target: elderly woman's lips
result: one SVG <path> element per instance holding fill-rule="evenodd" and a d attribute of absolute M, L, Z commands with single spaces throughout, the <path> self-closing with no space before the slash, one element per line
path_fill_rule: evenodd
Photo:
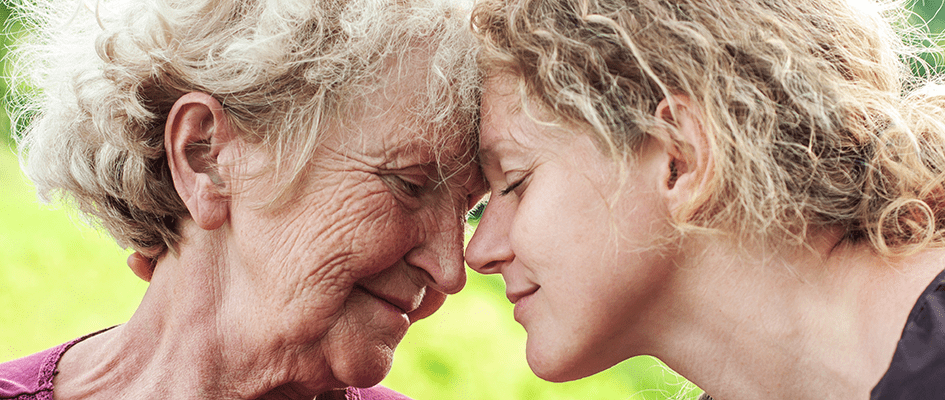
<path fill-rule="evenodd" d="M 369 289 L 362 286 L 357 287 L 362 290 L 373 297 L 374 297 L 393 306 L 401 311 L 401 313 L 406 314 L 414 310 L 419 306 L 414 304 L 415 303 L 413 299 L 402 298 L 392 295 L 377 293 Z"/>

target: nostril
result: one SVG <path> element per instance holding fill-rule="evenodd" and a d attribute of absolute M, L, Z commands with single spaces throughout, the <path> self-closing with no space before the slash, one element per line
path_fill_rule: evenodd
<path fill-rule="evenodd" d="M 475 257 L 471 257 L 468 251 L 466 261 L 470 268 L 481 274 L 492 274 L 499 273 L 500 271 L 501 262 L 499 260 L 483 261 Z"/>
<path fill-rule="evenodd" d="M 466 280 L 466 273 L 464 267 L 456 268 L 447 268 L 445 267 L 432 274 L 425 270 L 420 269 L 425 273 L 422 275 L 425 279 L 424 285 L 444 294 L 454 294 L 459 292 L 465 286 Z"/>
<path fill-rule="evenodd" d="M 405 256 L 406 263 L 418 272 L 413 275 L 416 284 L 429 287 L 446 294 L 452 294 L 458 292 L 464 287 L 466 279 L 464 263 L 462 257 L 462 249 L 458 246 L 449 246 L 432 248 L 428 246 L 414 249 Z"/>
<path fill-rule="evenodd" d="M 499 273 L 502 265 L 507 262 L 512 260 L 514 256 L 508 243 L 503 236 L 495 234 L 497 231 L 484 229 L 481 224 L 469 242 L 466 249 L 465 256 L 466 263 L 474 270 L 483 274 L 490 274 Z"/>

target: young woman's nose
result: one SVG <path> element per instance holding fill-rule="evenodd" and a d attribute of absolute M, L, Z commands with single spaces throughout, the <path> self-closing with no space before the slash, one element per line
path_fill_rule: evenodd
<path fill-rule="evenodd" d="M 514 256 L 510 246 L 508 234 L 515 211 L 512 202 L 495 195 L 486 206 L 474 234 L 467 247 L 465 255 L 466 262 L 471 268 L 480 273 L 485 274 L 499 273 L 503 264 L 511 260 Z"/>

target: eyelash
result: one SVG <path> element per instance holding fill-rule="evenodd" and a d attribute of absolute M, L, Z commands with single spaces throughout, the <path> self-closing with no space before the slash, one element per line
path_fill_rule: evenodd
<path fill-rule="evenodd" d="M 509 194 L 515 190 L 524 183 L 524 182 L 526 178 L 524 177 L 511 184 L 504 189 L 500 191 L 500 196 L 504 196 Z"/>
<path fill-rule="evenodd" d="M 411 182 L 406 179 L 398 177 L 397 179 L 401 182 L 403 188 L 406 194 L 412 197 L 419 197 L 424 193 L 425 187 L 421 185 Z"/>

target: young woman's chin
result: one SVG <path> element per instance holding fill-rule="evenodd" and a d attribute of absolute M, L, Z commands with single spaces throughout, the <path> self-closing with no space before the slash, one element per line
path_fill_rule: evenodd
<path fill-rule="evenodd" d="M 536 343 L 541 339 L 532 340 L 533 336 L 530 333 L 526 346 L 526 359 L 530 368 L 536 376 L 546 381 L 558 383 L 572 381 L 590 376 L 605 370 L 616 364 L 618 362 L 609 362 L 598 357 L 589 357 L 586 352 L 575 351 L 575 347 L 567 346 L 548 346 L 548 343 Z"/>

